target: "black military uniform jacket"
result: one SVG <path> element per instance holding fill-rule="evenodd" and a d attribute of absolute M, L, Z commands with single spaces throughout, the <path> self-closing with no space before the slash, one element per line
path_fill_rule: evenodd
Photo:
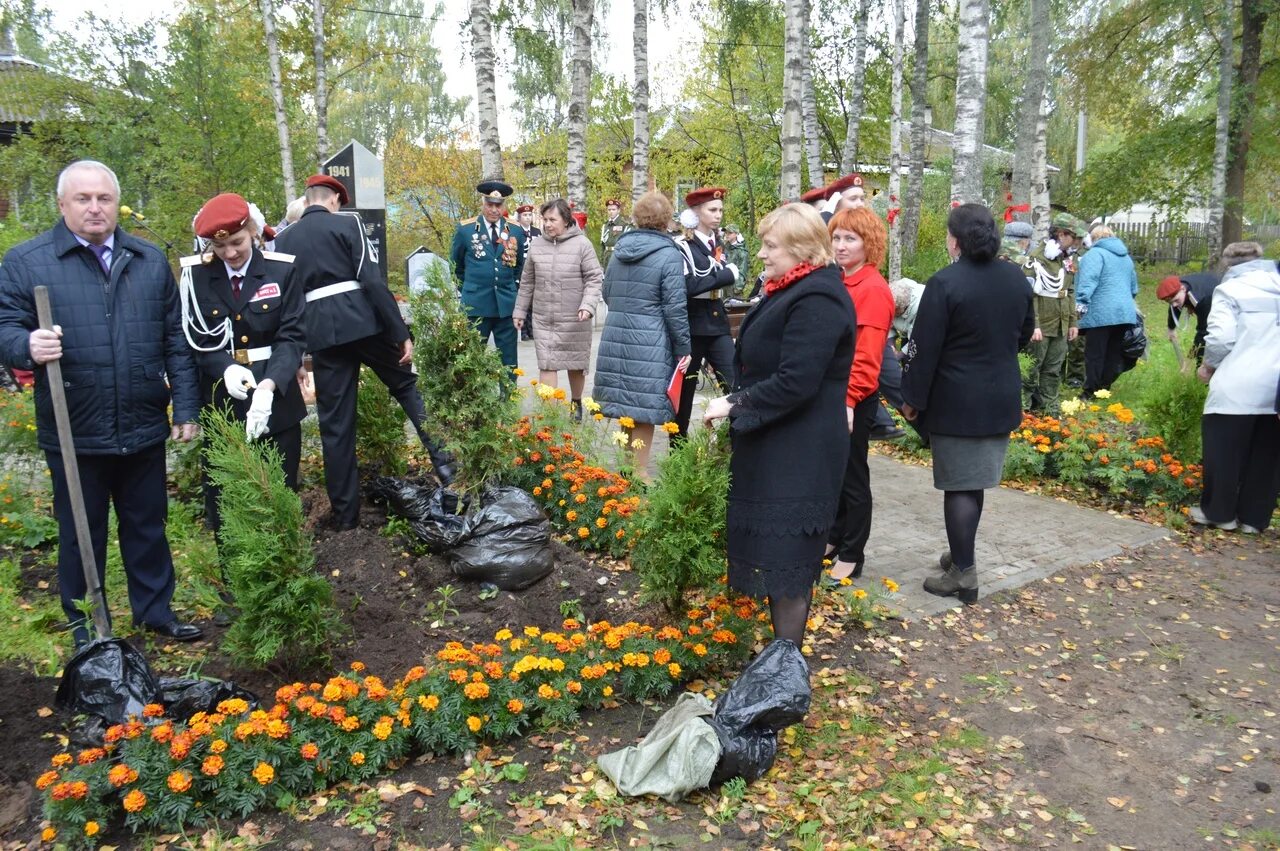
<path fill-rule="evenodd" d="M 306 294 L 333 284 L 356 281 L 359 288 L 306 302 L 307 350 L 313 352 L 385 332 L 398 345 L 409 339 L 409 331 L 370 251 L 360 222 L 355 217 L 331 213 L 322 205 L 312 205 L 305 210 L 299 221 L 280 232 L 275 241 L 276 249 L 295 255 L 294 276 Z"/>
<path fill-rule="evenodd" d="M 691 335 L 717 336 L 730 334 L 729 322 L 722 298 L 730 293 L 734 283 L 733 273 L 719 260 L 712 256 L 706 245 L 696 233 L 676 242 L 685 256 L 685 279 L 688 298 L 688 321 Z"/>
<path fill-rule="evenodd" d="M 237 418 L 244 421 L 252 399 L 233 400 L 222 385 L 224 370 L 234 362 L 249 367 L 258 382 L 270 377 L 277 386 L 267 433 L 274 434 L 297 425 L 306 415 L 306 407 L 295 377 L 306 348 L 303 292 L 296 279 L 292 255 L 261 251 L 255 247 L 241 284 L 239 299 L 233 297 L 225 263 L 211 253 L 182 258 L 181 265 L 190 272 L 194 311 L 198 309 L 206 328 L 218 330 L 229 317 L 233 326 L 231 344 L 213 351 L 194 351 L 199 370 L 202 404 L 223 407 L 229 403 Z M 219 343 L 220 338 L 204 336 L 188 324 L 190 339 L 204 349 Z M 249 351 L 266 347 L 271 349 L 268 359 L 248 363 Z"/>

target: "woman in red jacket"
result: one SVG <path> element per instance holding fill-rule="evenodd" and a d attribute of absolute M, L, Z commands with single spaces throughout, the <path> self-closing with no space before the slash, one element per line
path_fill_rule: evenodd
<path fill-rule="evenodd" d="M 878 268 L 884 260 L 887 241 L 887 226 L 869 207 L 837 211 L 828 224 L 836 261 L 843 273 L 844 284 L 853 303 L 857 325 L 855 348 L 846 395 L 846 407 L 850 437 L 850 450 L 835 521 L 828 538 L 827 556 L 836 558 L 829 575 L 834 583 L 846 578 L 858 578 L 862 575 L 872 516 L 872 501 L 868 460 L 869 433 L 875 417 L 880 370 L 887 337 L 894 314 L 893 295 Z"/>

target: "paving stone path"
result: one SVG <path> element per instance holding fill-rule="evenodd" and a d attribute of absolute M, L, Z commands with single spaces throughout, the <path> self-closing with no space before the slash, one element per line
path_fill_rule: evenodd
<path fill-rule="evenodd" d="M 1020 587 L 1068 567 L 1108 558 L 1169 536 L 1166 529 L 1055 499 L 1006 488 L 987 491 L 976 548 L 982 598 L 1000 590 Z M 889 577 L 901 586 L 893 604 L 908 618 L 937 613 L 960 604 L 953 598 L 938 598 L 922 591 L 923 579 L 937 570 L 937 558 L 946 548 L 941 492 L 933 489 L 931 468 L 906 464 L 887 457 L 872 455 L 870 460 L 874 508 L 872 532 L 868 543 L 866 572 L 859 585 Z M 527 380 L 538 375 L 533 342 L 519 343 L 519 362 Z M 666 452 L 667 442 L 662 435 L 655 435 L 654 461 Z M 593 336 L 592 364 L 604 320 L 600 318 Z M 709 393 L 703 392 L 694 414 L 695 422 Z M 590 396 L 592 375 L 588 374 L 585 394 Z"/>

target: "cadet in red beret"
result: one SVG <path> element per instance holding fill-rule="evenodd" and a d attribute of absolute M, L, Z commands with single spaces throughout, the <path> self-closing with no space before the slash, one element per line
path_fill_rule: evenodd
<path fill-rule="evenodd" d="M 829 194 L 826 185 L 813 188 L 802 194 L 799 199 L 801 203 L 805 203 L 818 208 L 822 207 L 826 200 Z"/>
<path fill-rule="evenodd" d="M 307 342 L 311 354 L 325 470 L 325 482 L 331 506 L 330 525 L 339 530 L 358 526 L 360 500 L 356 448 L 357 391 L 361 365 L 368 365 L 405 412 L 431 458 L 437 476 L 447 485 L 453 476 L 453 459 L 425 432 L 425 407 L 412 370 L 413 345 L 410 332 L 382 275 L 359 217 L 337 213 L 350 200 L 345 187 L 331 176 L 320 174 L 307 178 L 304 196 L 307 205 L 298 221 L 281 232 L 274 243 L 278 249 L 295 255 L 295 273 L 305 293 Z"/>
<path fill-rule="evenodd" d="M 712 186 L 696 189 L 685 196 L 686 210 L 681 213 L 681 220 L 690 231 L 676 243 L 683 253 L 689 327 L 691 336 L 691 360 L 686 376 L 675 421 L 679 429 L 676 438 L 683 439 L 687 433 L 699 376 L 704 363 L 709 363 L 724 392 L 735 384 L 734 345 L 723 299 L 731 293 L 741 274 L 734 264 L 725 262 L 725 250 L 718 237 L 724 211 L 725 188 Z"/>
<path fill-rule="evenodd" d="M 1196 325 L 1192 348 L 1192 352 L 1198 367 L 1202 361 L 1205 338 L 1207 334 L 1208 318 L 1212 306 L 1213 296 L 1220 279 L 1215 274 L 1205 272 L 1179 276 L 1168 276 L 1159 283 L 1156 294 L 1159 299 L 1169 304 L 1169 312 L 1167 320 L 1168 337 L 1178 351 L 1177 330 L 1183 309 L 1189 308 L 1195 317 Z"/>
<path fill-rule="evenodd" d="M 307 412 L 296 377 L 307 345 L 303 323 L 305 303 L 301 285 L 294 278 L 293 255 L 262 250 L 261 235 L 244 198 L 231 192 L 211 198 L 198 212 L 192 225 L 197 236 L 207 241 L 211 252 L 182 258 L 179 288 L 183 309 L 183 328 L 199 368 L 202 403 L 206 408 L 229 409 L 233 417 L 245 423 L 247 437 L 273 445 L 283 458 L 286 483 L 296 490 L 301 448 L 301 422 Z M 205 473 L 202 477 L 207 525 L 216 533 L 220 525 L 218 492 Z"/>
<path fill-rule="evenodd" d="M 857 173 L 851 173 L 838 179 L 827 187 L 827 196 L 829 200 L 833 194 L 841 195 L 833 212 L 838 212 L 845 209 L 854 209 L 865 206 L 865 195 L 862 176 Z"/>

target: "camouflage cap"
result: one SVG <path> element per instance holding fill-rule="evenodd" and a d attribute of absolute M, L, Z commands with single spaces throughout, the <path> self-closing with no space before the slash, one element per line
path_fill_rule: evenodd
<path fill-rule="evenodd" d="M 728 224 L 723 227 L 725 232 L 730 233 L 741 233 L 740 229 L 737 225 L 733 224 Z"/>
<path fill-rule="evenodd" d="M 1026 251 L 1020 243 L 1018 237 L 1005 236 L 1001 240 L 1001 244 L 999 256 L 1006 257 L 1012 259 L 1019 260 L 1026 255 Z"/>
<path fill-rule="evenodd" d="M 1055 213 L 1051 220 L 1051 226 L 1060 231 L 1065 231 L 1077 236 L 1079 236 L 1087 231 L 1081 222 L 1073 216 L 1064 212 Z"/>

